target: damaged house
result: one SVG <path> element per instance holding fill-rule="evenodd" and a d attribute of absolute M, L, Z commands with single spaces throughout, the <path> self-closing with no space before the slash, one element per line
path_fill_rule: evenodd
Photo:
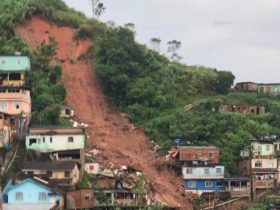
<path fill-rule="evenodd" d="M 54 160 L 79 160 L 82 162 L 84 154 L 84 150 L 86 141 L 85 132 L 84 128 L 76 127 L 49 126 L 39 126 L 37 127 L 32 127 L 30 128 L 25 140 L 26 148 L 29 150 L 33 150 L 39 153 L 49 153 Z"/>
<path fill-rule="evenodd" d="M 80 190 L 75 190 L 66 192 L 66 196 L 65 203 L 66 209 L 70 210 L 73 209 L 73 210 L 80 209 L 89 209 L 93 208 L 94 204 L 94 191 L 91 189 L 78 189 Z"/>
<path fill-rule="evenodd" d="M 80 166 L 77 162 L 73 161 L 55 161 L 51 162 L 47 161 L 25 161 L 22 168 L 22 172 L 26 175 L 32 176 L 36 176 L 43 179 L 48 181 L 52 184 L 54 184 L 63 187 L 70 187 L 78 183 L 80 180 L 81 175 Z"/>

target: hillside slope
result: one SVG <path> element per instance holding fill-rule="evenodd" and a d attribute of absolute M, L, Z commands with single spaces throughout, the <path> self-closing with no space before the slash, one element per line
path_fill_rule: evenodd
<path fill-rule="evenodd" d="M 135 168 L 143 172 L 147 180 L 152 183 L 153 189 L 153 196 L 156 201 L 169 206 L 178 207 L 180 206 L 185 209 L 191 209 L 186 197 L 182 196 L 184 191 L 181 185 L 181 180 L 170 173 L 165 171 L 159 172 L 156 168 L 159 158 L 152 150 L 153 146 L 144 132 L 138 129 L 133 129 L 125 117 L 115 113 L 108 105 L 103 94 L 90 61 L 86 59 L 78 60 L 77 58 L 88 50 L 91 45 L 91 41 L 73 41 L 75 30 L 68 27 L 60 27 L 53 25 L 37 17 L 33 17 L 26 25 L 17 28 L 17 33 L 26 40 L 27 43 L 34 49 L 41 44 L 42 41 L 48 41 L 49 36 L 54 36 L 58 44 L 58 53 L 57 57 L 62 61 L 63 70 L 62 81 L 65 85 L 67 92 L 66 103 L 73 107 L 78 118 L 83 122 L 89 125 L 88 133 L 89 135 L 88 144 L 88 148 L 96 147 L 102 151 L 102 155 L 110 160 L 116 166 L 127 165 Z"/>

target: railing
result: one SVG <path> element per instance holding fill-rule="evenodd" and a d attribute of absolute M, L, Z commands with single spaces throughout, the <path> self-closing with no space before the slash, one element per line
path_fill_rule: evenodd
<path fill-rule="evenodd" d="M 245 197 L 250 196 L 251 190 L 250 188 L 246 187 L 232 187 L 231 186 L 230 191 L 228 187 L 226 190 L 230 192 L 231 197 L 234 198 L 241 197 Z"/>
<path fill-rule="evenodd" d="M 273 188 L 274 186 L 274 180 L 257 180 L 253 182 L 255 183 L 254 184 L 256 188 Z"/>

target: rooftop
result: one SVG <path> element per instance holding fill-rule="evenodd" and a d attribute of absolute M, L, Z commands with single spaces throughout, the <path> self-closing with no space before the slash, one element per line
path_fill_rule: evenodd
<path fill-rule="evenodd" d="M 31 66 L 29 57 L 25 56 L 0 56 L 0 71 L 5 72 L 15 72 L 26 71 L 31 69 Z"/>
<path fill-rule="evenodd" d="M 61 126 L 52 126 L 54 125 L 46 126 L 41 126 L 43 125 L 37 126 L 36 125 L 29 128 L 29 134 L 32 135 L 45 135 L 49 134 L 53 135 L 58 134 L 84 134 L 84 129 L 83 127 L 79 127 Z"/>
<path fill-rule="evenodd" d="M 23 171 L 30 170 L 37 170 L 50 171 L 54 170 L 63 171 L 73 170 L 74 168 L 78 163 L 74 161 L 55 161 L 51 162 L 39 161 L 26 161 L 23 163 L 23 167 L 22 169 Z"/>

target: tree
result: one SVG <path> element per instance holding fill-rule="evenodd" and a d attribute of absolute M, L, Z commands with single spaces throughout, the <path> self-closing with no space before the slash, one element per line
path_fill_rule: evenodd
<path fill-rule="evenodd" d="M 218 76 L 217 81 L 215 87 L 216 85 L 216 91 L 219 93 L 224 94 L 228 94 L 230 91 L 231 87 L 233 84 L 235 77 L 231 72 L 223 71 L 219 71 L 217 72 Z"/>
<path fill-rule="evenodd" d="M 168 53 L 171 60 L 174 61 L 179 61 L 183 58 L 180 56 L 179 56 L 177 52 L 178 50 L 181 46 L 181 42 L 176 40 L 171 40 L 173 41 L 169 41 L 167 44 L 168 46 L 167 53 Z"/>
<path fill-rule="evenodd" d="M 158 37 L 154 37 L 150 39 L 150 44 L 152 49 L 157 52 L 160 52 L 160 47 L 161 39 Z"/>
<path fill-rule="evenodd" d="M 135 34 L 136 33 L 135 28 L 135 24 L 131 23 L 126 23 L 125 25 L 124 23 L 124 28 L 125 28 L 134 33 Z"/>
<path fill-rule="evenodd" d="M 101 0 L 90 0 L 90 2 L 92 9 L 93 17 L 97 18 L 97 19 L 104 13 L 106 8 L 105 7 L 103 3 L 101 2 L 99 1 Z"/>

